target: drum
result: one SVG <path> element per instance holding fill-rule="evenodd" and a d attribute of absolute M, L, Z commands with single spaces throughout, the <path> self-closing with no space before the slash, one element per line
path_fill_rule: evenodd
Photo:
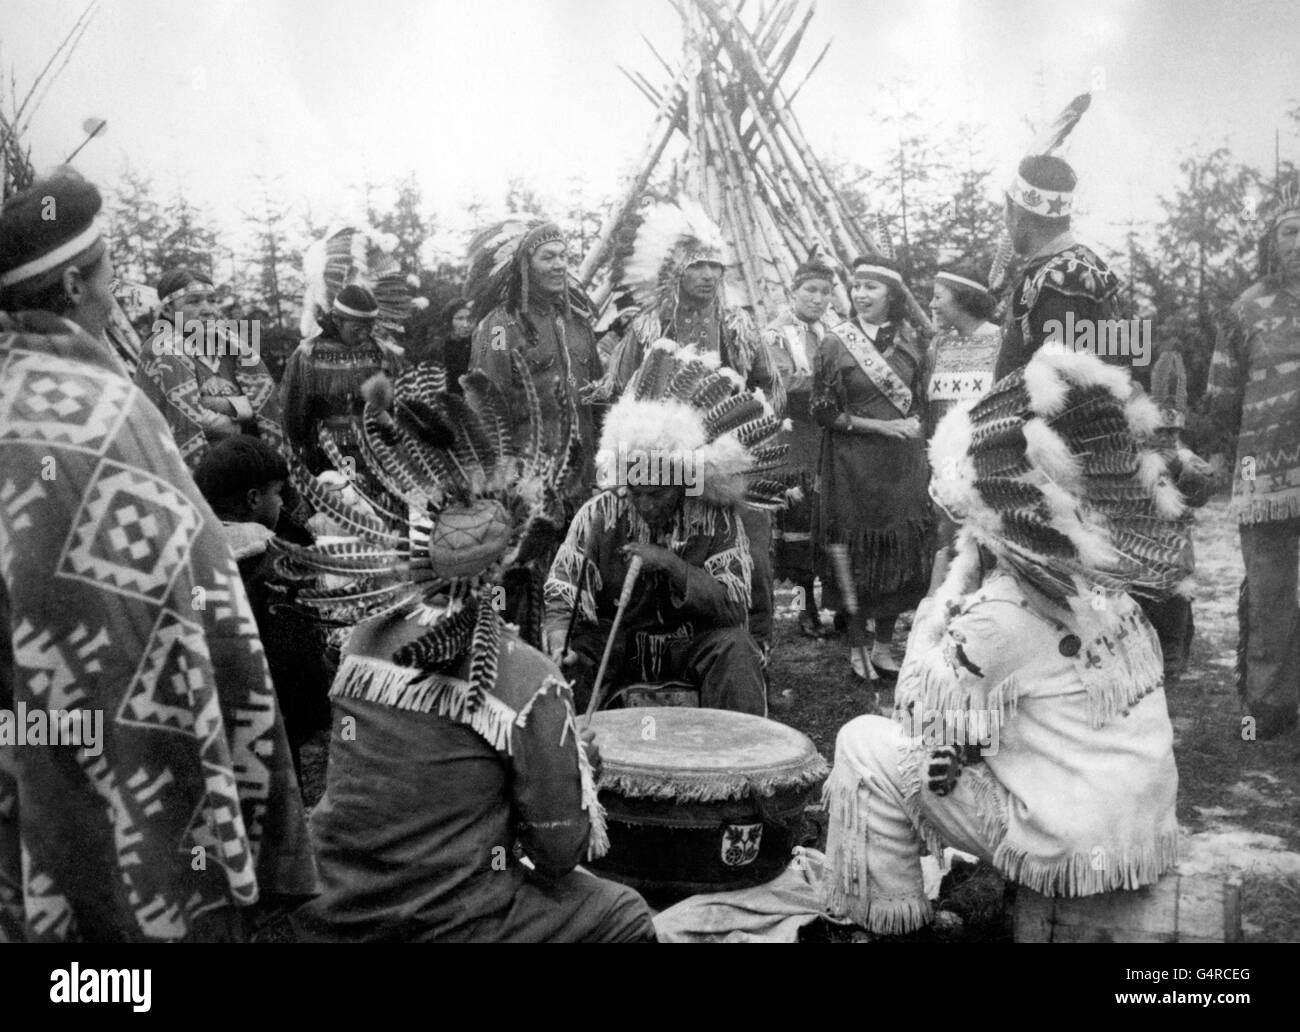
<path fill-rule="evenodd" d="M 801 832 L 804 808 L 829 768 L 806 735 L 783 724 L 748 714 L 704 708 L 626 708 L 595 713 L 591 723 L 603 761 L 599 798 L 607 813 L 610 849 L 605 857 L 588 865 L 602 875 L 635 887 L 654 902 L 666 902 L 697 893 L 736 889 L 769 882 L 786 867 Z"/>

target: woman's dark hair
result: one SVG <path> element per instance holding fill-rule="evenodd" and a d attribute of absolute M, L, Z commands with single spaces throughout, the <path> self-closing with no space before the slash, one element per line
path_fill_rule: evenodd
<path fill-rule="evenodd" d="M 886 313 L 887 322 L 900 323 L 907 318 L 908 310 L 906 294 L 899 284 L 890 280 L 881 279 L 881 281 L 888 289 L 888 299 Z M 894 262 L 883 258 L 870 256 L 862 256 L 854 260 L 852 270 L 864 265 L 873 265 L 889 269 L 895 272 L 899 271 Z M 850 300 L 850 313 L 853 318 L 857 316 L 856 306 L 852 299 L 852 283 L 850 282 L 849 290 Z"/>
<path fill-rule="evenodd" d="M 442 334 L 449 337 L 452 330 L 455 317 L 460 311 L 471 308 L 471 303 L 467 298 L 457 297 L 445 304 L 439 313 L 438 328 Z"/>
<path fill-rule="evenodd" d="M 997 300 L 991 293 L 948 280 L 939 280 L 952 295 L 958 306 L 968 315 L 986 322 L 992 320 L 997 308 Z M 982 282 L 983 278 L 975 268 L 966 264 L 956 264 L 941 267 L 939 271 Z"/>
<path fill-rule="evenodd" d="M 245 435 L 237 435 L 219 441 L 210 448 L 195 470 L 194 481 L 217 515 L 230 514 L 238 510 L 249 490 L 263 488 L 277 481 L 289 481 L 288 463 L 277 449 L 261 439 Z"/>
<path fill-rule="evenodd" d="M 72 303 L 64 288 L 61 273 L 59 279 L 53 283 L 36 290 L 24 291 L 21 285 L 0 290 L 0 310 L 10 311 L 37 310 L 46 311 L 59 316 L 65 316 L 72 310 Z M 108 259 L 106 254 L 85 266 L 75 266 L 84 278 L 89 278 L 99 262 Z"/>

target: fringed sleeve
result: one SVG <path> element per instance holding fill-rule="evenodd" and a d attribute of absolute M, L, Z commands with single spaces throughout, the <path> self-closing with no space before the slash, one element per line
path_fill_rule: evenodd
<path fill-rule="evenodd" d="M 595 782 L 577 728 L 570 689 L 558 678 L 548 678 L 518 716 L 513 733 L 512 792 L 520 843 L 541 874 L 556 879 L 584 860 L 597 858 L 608 848 L 603 811 L 597 799 Z"/>
<path fill-rule="evenodd" d="M 895 715 L 912 737 L 934 734 L 934 720 L 954 721 L 959 713 L 965 722 L 976 721 L 979 727 L 1000 728 L 1005 712 L 1013 711 L 1020 688 L 1015 675 L 1029 657 L 1026 652 L 1043 646 L 1040 619 L 1008 600 L 992 599 L 972 604 L 948 620 L 939 606 L 918 610 L 916 626 L 898 682 Z"/>
<path fill-rule="evenodd" d="M 675 589 L 672 595 L 673 604 L 718 627 L 736 627 L 745 625 L 751 598 L 751 578 L 753 565 L 747 538 L 738 515 L 710 506 L 713 530 L 710 552 L 702 567 L 687 565 L 686 592 L 679 594 Z"/>
<path fill-rule="evenodd" d="M 581 586 L 581 617 L 592 624 L 598 622 L 596 597 L 602 586 L 598 557 L 598 542 L 613 525 L 616 516 L 615 499 L 612 494 L 603 494 L 583 504 L 569 527 L 565 540 L 557 552 L 544 585 L 545 618 L 544 623 L 544 639 L 553 631 L 566 631 Z"/>

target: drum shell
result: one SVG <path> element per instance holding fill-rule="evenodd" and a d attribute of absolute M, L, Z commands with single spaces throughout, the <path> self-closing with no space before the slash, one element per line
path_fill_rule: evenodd
<path fill-rule="evenodd" d="M 816 789 L 813 785 L 780 789 L 770 796 L 754 796 L 706 802 L 627 797 L 606 789 L 599 794 L 606 811 L 610 848 L 606 856 L 587 865 L 604 876 L 634 887 L 652 901 L 667 903 L 693 894 L 740 889 L 771 881 L 785 869 L 803 831 L 804 811 Z"/>

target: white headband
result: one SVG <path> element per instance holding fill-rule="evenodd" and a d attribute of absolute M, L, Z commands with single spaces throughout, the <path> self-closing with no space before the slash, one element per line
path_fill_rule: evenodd
<path fill-rule="evenodd" d="M 901 275 L 895 271 L 886 267 L 866 264 L 855 266 L 853 272 L 855 279 L 860 275 L 867 275 L 878 276 L 896 283 L 902 287 L 903 283 Z"/>
<path fill-rule="evenodd" d="M 378 313 L 377 310 L 367 311 L 356 310 L 336 299 L 333 304 L 333 311 L 338 314 L 355 318 L 364 319 L 368 320 L 377 318 Z"/>
<path fill-rule="evenodd" d="M 1032 213 L 1050 217 L 1063 217 L 1071 215 L 1073 191 L 1053 191 L 1035 187 L 1018 174 L 1007 192 L 1015 204 Z"/>
<path fill-rule="evenodd" d="M 43 255 L 0 275 L 0 287 L 8 287 L 51 270 L 95 245 L 104 236 L 99 220 L 94 220 L 87 228 L 69 240 Z"/>
<path fill-rule="evenodd" d="M 973 288 L 985 294 L 991 293 L 987 286 L 971 279 L 953 273 L 941 271 L 936 274 L 936 280 L 944 280 Z"/>
<path fill-rule="evenodd" d="M 197 277 L 178 287 L 165 296 L 160 298 L 160 304 L 167 304 L 173 299 L 186 293 L 191 291 L 196 286 L 206 287 L 210 291 L 215 290 L 214 285 Z"/>

